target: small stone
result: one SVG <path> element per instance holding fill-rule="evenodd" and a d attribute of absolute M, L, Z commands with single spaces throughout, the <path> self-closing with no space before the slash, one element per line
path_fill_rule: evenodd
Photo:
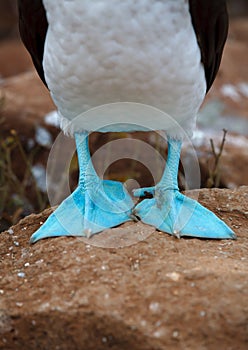
<path fill-rule="evenodd" d="M 175 272 L 170 272 L 172 273 L 167 273 L 166 276 L 170 278 L 172 280 L 176 282 L 179 281 L 179 280 L 181 276 L 179 273 Z"/>
<path fill-rule="evenodd" d="M 165 330 L 162 328 L 159 329 L 153 333 L 153 336 L 156 338 L 160 338 L 165 334 Z"/>
<path fill-rule="evenodd" d="M 16 302 L 16 306 L 20 308 L 23 306 L 23 303 L 20 302 Z"/>
<path fill-rule="evenodd" d="M 45 262 L 43 261 L 45 260 L 41 259 L 37 261 L 36 260 L 35 264 L 39 265 Z"/>
<path fill-rule="evenodd" d="M 179 337 L 180 333 L 178 332 L 180 331 L 177 330 L 173 331 L 172 336 L 174 339 L 180 338 Z"/>
<path fill-rule="evenodd" d="M 142 327 L 146 327 L 147 325 L 147 321 L 146 320 L 142 320 L 140 323 Z"/>
<path fill-rule="evenodd" d="M 102 339 L 102 343 L 106 344 L 108 340 L 107 337 L 103 337 Z"/>
<path fill-rule="evenodd" d="M 20 278 L 25 278 L 26 274 L 24 272 L 20 272 L 16 275 Z"/>
<path fill-rule="evenodd" d="M 152 302 L 149 306 L 150 311 L 154 312 L 154 313 L 158 312 L 160 308 L 160 304 L 157 302 Z"/>

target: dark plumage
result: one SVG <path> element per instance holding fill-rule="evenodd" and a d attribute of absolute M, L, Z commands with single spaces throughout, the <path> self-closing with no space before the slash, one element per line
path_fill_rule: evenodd
<path fill-rule="evenodd" d="M 42 81 L 47 85 L 45 80 L 43 66 L 42 64 L 43 60 L 44 47 L 48 24 L 45 9 L 42 0 L 18 0 L 19 20 L 19 27 L 21 38 L 23 42 L 30 54 L 32 58 L 35 67 Z"/>
<path fill-rule="evenodd" d="M 189 6 L 193 25 L 201 52 L 202 62 L 204 66 L 208 92 L 213 83 L 218 71 L 220 64 L 222 55 L 228 32 L 228 17 L 226 4 L 226 0 L 189 0 Z M 48 25 L 45 11 L 42 0 L 18 0 L 20 34 L 23 41 L 33 60 L 36 69 L 42 81 L 46 84 L 44 74 L 42 63 L 43 59 L 44 46 Z"/>
<path fill-rule="evenodd" d="M 226 5 L 226 0 L 189 0 L 190 10 L 192 21 L 197 38 L 200 49 L 201 50 L 202 62 L 204 66 L 207 85 L 207 91 L 209 90 L 213 83 L 217 74 L 220 64 L 222 55 L 228 32 L 228 17 Z"/>

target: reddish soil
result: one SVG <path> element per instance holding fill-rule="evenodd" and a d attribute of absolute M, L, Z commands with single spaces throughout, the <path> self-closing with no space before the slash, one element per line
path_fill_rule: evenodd
<path fill-rule="evenodd" d="M 50 211 L 27 217 L 9 231 L 0 235 L 1 266 L 0 281 L 0 349 L 8 350 L 39 349 L 85 349 L 90 350 L 113 349 L 120 350 L 209 349 L 246 350 L 248 345 L 248 257 L 248 186 L 235 191 L 225 190 L 200 190 L 200 201 L 227 222 L 237 234 L 237 241 L 225 240 L 221 241 L 190 239 L 177 239 L 140 223 L 131 223 L 95 236 L 89 240 L 82 238 L 61 238 L 47 239 L 30 246 L 29 241 L 30 236 L 46 218 Z M 117 248 L 121 236 L 127 240 L 136 235 L 138 240 L 146 233 L 148 238 L 128 247 Z M 102 242 L 109 236 L 107 245 L 114 244 L 115 248 L 102 248 L 94 246 Z"/>

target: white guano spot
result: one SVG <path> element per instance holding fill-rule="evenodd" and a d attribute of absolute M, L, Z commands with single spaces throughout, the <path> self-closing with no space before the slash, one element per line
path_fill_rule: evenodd
<path fill-rule="evenodd" d="M 36 129 L 35 139 L 38 144 L 44 147 L 51 147 L 52 143 L 52 137 L 50 133 L 44 128 L 40 126 L 39 125 Z"/>
<path fill-rule="evenodd" d="M 60 117 L 57 111 L 52 111 L 46 115 L 45 118 L 45 123 L 48 125 L 54 126 L 59 128 L 60 124 Z"/>

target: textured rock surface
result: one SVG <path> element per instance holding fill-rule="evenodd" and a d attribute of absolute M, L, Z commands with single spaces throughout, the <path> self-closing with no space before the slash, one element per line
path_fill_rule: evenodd
<path fill-rule="evenodd" d="M 200 201 L 222 218 L 234 229 L 238 237 L 237 241 L 216 241 L 192 239 L 183 239 L 179 240 L 140 224 L 127 224 L 106 233 L 118 242 L 118 235 L 123 232 L 131 237 L 135 234 L 149 234 L 146 239 L 128 247 L 118 248 L 101 248 L 94 246 L 99 238 L 87 241 L 81 238 L 59 238 L 44 240 L 30 247 L 29 239 L 34 230 L 45 220 L 49 212 L 29 216 L 7 232 L 0 234 L 1 267 L 0 272 L 0 349 L 8 350 L 37 349 L 85 349 L 89 350 L 114 349 L 150 350 L 179 349 L 215 350 L 219 348 L 233 350 L 247 349 L 248 341 L 248 260 L 247 256 L 248 242 L 248 187 L 243 187 L 235 191 L 225 190 L 201 190 Z"/>

